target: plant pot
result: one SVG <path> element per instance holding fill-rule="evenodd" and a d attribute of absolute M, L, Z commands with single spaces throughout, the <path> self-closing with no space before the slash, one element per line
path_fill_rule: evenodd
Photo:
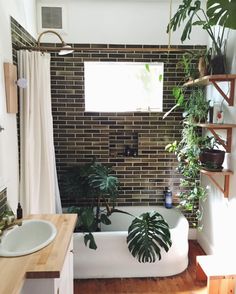
<path fill-rule="evenodd" d="M 222 165 L 224 161 L 225 155 L 225 151 L 220 150 L 216 149 L 202 149 L 199 156 L 199 159 L 201 163 L 203 168 L 210 170 L 222 170 Z"/>
<path fill-rule="evenodd" d="M 225 60 L 225 56 L 223 55 L 217 55 L 212 58 L 210 63 L 211 67 L 211 74 L 224 74 L 226 73 Z"/>
<path fill-rule="evenodd" d="M 198 65 L 199 77 L 202 77 L 208 75 L 208 70 L 206 60 L 204 56 L 201 56 L 199 59 Z"/>

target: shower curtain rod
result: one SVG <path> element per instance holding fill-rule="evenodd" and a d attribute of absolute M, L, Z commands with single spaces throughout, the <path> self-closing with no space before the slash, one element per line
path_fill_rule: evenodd
<path fill-rule="evenodd" d="M 77 51 L 94 51 L 98 50 L 103 51 L 111 51 L 109 52 L 116 51 L 123 51 L 128 52 L 137 51 L 146 52 L 150 51 L 157 52 L 192 52 L 188 49 L 169 47 L 151 47 L 153 46 L 147 47 L 149 46 L 141 47 L 106 47 L 98 47 L 100 46 L 92 47 L 86 47 L 80 46 L 82 47 L 71 47 L 72 50 Z M 57 52 L 62 50 L 62 47 L 58 47 L 36 46 L 19 46 L 18 45 L 17 50 L 29 50 L 33 51 L 52 52 Z"/>

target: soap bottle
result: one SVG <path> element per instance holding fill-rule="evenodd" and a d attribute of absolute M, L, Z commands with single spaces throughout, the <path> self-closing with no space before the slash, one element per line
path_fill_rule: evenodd
<path fill-rule="evenodd" d="M 165 207 L 168 208 L 172 208 L 172 193 L 169 187 L 165 187 L 164 194 Z"/>
<path fill-rule="evenodd" d="M 20 203 L 18 203 L 17 212 L 17 219 L 22 219 L 23 215 L 23 211 Z"/>

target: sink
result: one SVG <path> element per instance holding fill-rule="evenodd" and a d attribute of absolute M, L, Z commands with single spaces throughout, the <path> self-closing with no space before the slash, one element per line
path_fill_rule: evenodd
<path fill-rule="evenodd" d="M 12 229 L 5 231 L 3 236 L 1 237 L 0 250 L 0 256 L 9 257 L 15 257 L 29 254 L 37 251 L 41 249 L 46 246 L 53 241 L 57 233 L 57 229 L 51 222 L 43 220 L 38 220 L 24 220 L 21 226 L 16 225 Z"/>

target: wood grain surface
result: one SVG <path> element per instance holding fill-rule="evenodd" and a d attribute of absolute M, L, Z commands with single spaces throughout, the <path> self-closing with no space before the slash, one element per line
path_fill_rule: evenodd
<path fill-rule="evenodd" d="M 0 294 L 11 294 L 20 293 L 20 291 L 26 278 L 56 278 L 60 277 L 60 272 L 62 268 L 67 250 L 69 246 L 77 218 L 77 214 L 52 214 L 50 215 L 32 215 L 26 218 L 29 219 L 39 219 L 51 221 L 57 228 L 57 234 L 55 239 L 46 247 L 32 254 L 19 257 L 12 257 L 6 258 L 0 257 Z"/>
<path fill-rule="evenodd" d="M 139 293 L 146 294 L 192 294 L 207 294 L 206 282 L 201 282 L 196 280 L 196 256 L 205 254 L 201 248 L 196 241 L 189 241 L 189 265 L 187 269 L 182 273 L 175 276 L 163 278 L 138 278 L 116 279 L 102 279 L 80 280 L 75 280 L 74 285 L 74 294 L 141 294 Z"/>

